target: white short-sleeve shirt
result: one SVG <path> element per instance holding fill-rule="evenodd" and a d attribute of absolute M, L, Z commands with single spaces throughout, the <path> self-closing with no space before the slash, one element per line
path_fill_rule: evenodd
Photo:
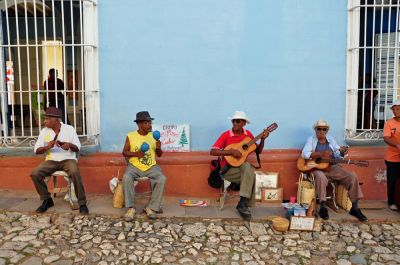
<path fill-rule="evenodd" d="M 61 127 L 59 133 L 56 140 L 58 141 L 71 143 L 75 145 L 80 149 L 81 145 L 78 137 L 75 130 L 72 126 L 61 123 Z M 60 161 L 71 159 L 76 159 L 76 153 L 70 150 L 65 150 L 55 144 L 54 147 L 47 151 L 45 160 Z M 54 140 L 56 133 L 51 129 L 46 127 L 41 130 L 38 139 L 34 147 L 34 151 L 36 154 L 36 150 L 41 147 L 47 146 L 50 141 Z"/>

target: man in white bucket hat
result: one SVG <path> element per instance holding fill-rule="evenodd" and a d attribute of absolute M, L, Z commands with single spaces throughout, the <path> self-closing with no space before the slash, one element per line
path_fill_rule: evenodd
<path fill-rule="evenodd" d="M 254 206 L 255 202 L 255 174 L 250 162 L 245 162 L 238 167 L 234 167 L 230 166 L 224 156 L 232 156 L 236 158 L 242 157 L 242 153 L 235 149 L 223 150 L 228 146 L 232 144 L 239 143 L 247 137 L 254 138 L 251 132 L 245 129 L 244 128 L 246 124 L 251 123 L 244 111 L 235 111 L 232 117 L 228 118 L 232 121 L 232 129 L 226 131 L 219 137 L 210 150 L 210 155 L 215 156 L 222 156 L 221 166 L 224 172 L 223 177 L 227 180 L 233 183 L 240 184 L 240 200 L 236 208 L 241 216 L 246 219 L 251 219 L 251 212 L 249 208 Z M 260 142 L 257 147 L 256 152 L 261 153 L 264 147 L 264 143 L 265 139 L 269 134 L 268 130 L 264 130 Z"/>
<path fill-rule="evenodd" d="M 392 105 L 391 107 L 394 117 L 386 121 L 384 125 L 384 132 L 383 137 L 386 144 L 388 145 L 385 154 L 385 163 L 387 167 L 387 200 L 390 210 L 398 210 L 395 199 L 395 193 L 396 183 L 400 181 L 400 101 L 398 98 Z M 398 201 L 397 204 L 400 204 Z"/>
<path fill-rule="evenodd" d="M 352 203 L 352 207 L 349 212 L 352 215 L 356 217 L 361 221 L 367 221 L 367 217 L 362 213 L 358 206 L 359 199 L 363 197 L 363 194 L 360 187 L 357 175 L 353 172 L 345 169 L 338 164 L 332 164 L 329 168 L 324 171 L 320 170 L 314 170 L 313 172 L 316 184 L 316 189 L 320 205 L 319 216 L 325 220 L 329 219 L 328 211 L 325 205 L 326 199 L 326 187 L 327 189 L 329 179 L 337 181 L 342 185 L 346 187 Z M 330 126 L 324 119 L 319 119 L 314 123 L 313 127 L 315 134 L 309 137 L 302 151 L 301 157 L 306 160 L 319 158 L 330 159 L 341 159 L 348 151 L 347 147 L 340 147 L 333 138 L 328 133 Z"/>

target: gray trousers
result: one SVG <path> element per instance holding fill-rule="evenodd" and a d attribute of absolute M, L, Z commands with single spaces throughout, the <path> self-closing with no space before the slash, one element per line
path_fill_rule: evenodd
<path fill-rule="evenodd" d="M 249 199 L 249 206 L 254 208 L 255 204 L 255 181 L 256 175 L 254 172 L 253 168 L 249 162 L 244 162 L 241 166 L 237 167 L 233 167 L 229 168 L 227 172 L 224 175 L 224 179 L 234 183 L 240 183 L 240 196 L 244 197 Z"/>
<path fill-rule="evenodd" d="M 72 180 L 77 197 L 79 205 L 86 205 L 86 197 L 82 179 L 79 170 L 76 160 L 72 159 L 67 160 L 59 161 L 53 161 L 49 160 L 45 161 L 32 171 L 31 176 L 32 180 L 39 195 L 41 200 L 45 200 L 50 198 L 51 196 L 48 190 L 48 188 L 44 180 L 44 178 L 49 176 L 53 173 L 57 171 L 65 171 Z"/>
<path fill-rule="evenodd" d="M 166 181 L 166 177 L 162 173 L 161 168 L 157 165 L 152 166 L 151 168 L 145 171 L 142 171 L 129 163 L 126 169 L 125 173 L 123 177 L 123 183 L 125 203 L 125 207 L 133 207 L 134 205 L 135 190 L 134 183 L 135 179 L 142 177 L 149 177 L 152 191 L 151 197 L 149 201 L 145 207 L 153 210 L 154 211 L 159 211 L 161 207 L 162 203 L 165 186 Z"/>
<path fill-rule="evenodd" d="M 326 190 L 328 183 L 329 179 L 340 182 L 338 184 L 344 185 L 348 191 L 348 194 L 351 201 L 354 202 L 358 200 L 363 197 L 363 194 L 360 187 L 358 178 L 356 174 L 343 168 L 339 165 L 331 165 L 327 171 L 315 170 L 313 173 L 315 178 L 317 194 L 320 201 L 326 201 Z"/>

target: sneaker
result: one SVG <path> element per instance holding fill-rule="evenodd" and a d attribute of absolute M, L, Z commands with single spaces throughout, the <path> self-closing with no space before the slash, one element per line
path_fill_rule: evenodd
<path fill-rule="evenodd" d="M 133 221 L 134 217 L 136 213 L 136 212 L 135 208 L 129 208 L 125 215 L 124 216 L 124 220 L 128 222 L 129 222 Z"/>
<path fill-rule="evenodd" d="M 157 218 L 157 216 L 155 212 L 156 211 L 151 210 L 153 209 L 148 208 L 144 208 L 144 210 L 149 219 L 152 219 L 153 220 Z"/>
<path fill-rule="evenodd" d="M 156 214 L 163 214 L 163 209 L 161 208 L 157 211 L 153 210 Z M 144 207 L 142 212 L 145 213 L 146 213 L 145 209 Z"/>
<path fill-rule="evenodd" d="M 82 204 L 79 208 L 80 215 L 81 214 L 85 215 L 89 214 L 89 211 L 85 203 L 83 206 Z"/>
<path fill-rule="evenodd" d="M 322 219 L 327 220 L 329 219 L 328 209 L 325 207 L 321 207 L 320 206 L 319 215 Z"/>
<path fill-rule="evenodd" d="M 391 204 L 389 207 L 391 210 L 396 211 L 398 210 L 398 208 L 395 204 Z"/>
<path fill-rule="evenodd" d="M 47 209 L 53 206 L 54 206 L 54 202 L 53 202 L 52 198 L 48 198 L 50 199 L 47 199 L 43 201 L 41 206 L 39 206 L 36 210 L 37 213 L 43 213 L 47 211 Z"/>
<path fill-rule="evenodd" d="M 357 218 L 361 221 L 368 221 L 367 217 L 362 213 L 360 209 L 355 209 L 351 208 L 349 213 Z"/>

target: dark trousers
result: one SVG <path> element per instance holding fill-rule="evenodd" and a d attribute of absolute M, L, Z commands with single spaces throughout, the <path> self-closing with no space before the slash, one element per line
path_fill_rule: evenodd
<path fill-rule="evenodd" d="M 32 171 L 31 176 L 32 180 L 39 195 L 41 200 L 45 200 L 50 198 L 51 196 L 48 190 L 48 188 L 44 180 L 48 176 L 49 176 L 56 171 L 65 171 L 72 180 L 74 187 L 78 200 L 79 205 L 86 205 L 86 197 L 81 175 L 78 168 L 76 160 L 72 159 L 67 160 L 59 161 L 53 161 L 49 160 L 45 161 Z"/>
<path fill-rule="evenodd" d="M 387 167 L 387 190 L 388 204 L 390 205 L 395 204 L 394 194 L 397 180 L 398 182 L 400 178 L 400 162 L 390 162 L 385 160 L 385 163 Z"/>

